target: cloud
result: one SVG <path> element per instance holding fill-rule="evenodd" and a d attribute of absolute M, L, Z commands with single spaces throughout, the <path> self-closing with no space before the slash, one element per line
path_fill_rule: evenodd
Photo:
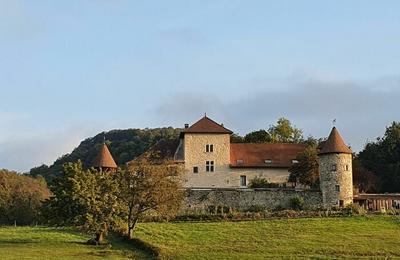
<path fill-rule="evenodd" d="M 43 132 L 30 136 L 21 137 L 18 139 L 0 142 L 0 168 L 5 168 L 23 172 L 27 171 L 31 168 L 43 164 L 51 164 L 59 157 L 64 154 L 69 153 L 76 147 L 78 146 L 80 142 L 91 134 L 96 133 L 94 129 L 79 127 L 69 128 L 71 129 L 59 130 L 55 130 L 51 132 Z"/>
<path fill-rule="evenodd" d="M 356 151 L 362 149 L 367 139 L 371 140 L 382 134 L 386 126 L 392 121 L 400 121 L 399 107 L 398 103 L 400 99 L 400 81 L 398 76 L 380 78 L 370 82 L 345 81 L 332 79 L 326 80 L 310 77 L 284 79 L 280 81 L 277 87 L 271 88 L 268 80 L 263 82 L 265 90 L 258 85 L 257 90 L 253 91 L 251 85 L 242 87 L 248 90 L 248 95 L 234 98 L 228 93 L 223 97 L 211 94 L 205 95 L 198 92 L 188 92 L 178 93 L 170 97 L 154 111 L 158 120 L 168 118 L 181 126 L 183 122 L 196 120 L 205 112 L 218 121 L 223 123 L 234 131 L 243 134 L 256 129 L 266 128 L 280 117 L 287 117 L 296 125 L 304 130 L 305 134 L 323 138 L 329 134 L 333 119 L 337 119 L 337 125 L 347 141 Z"/>

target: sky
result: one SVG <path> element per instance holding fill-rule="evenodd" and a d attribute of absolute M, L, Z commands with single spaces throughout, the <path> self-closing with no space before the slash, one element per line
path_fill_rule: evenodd
<path fill-rule="evenodd" d="M 342 0 L 326 1 L 208 0 L 156 1 L 100 0 L 36 1 L 0 0 L 0 167 L 24 172 L 43 163 L 50 164 L 59 157 L 72 151 L 82 140 L 103 131 L 118 129 L 168 126 L 181 127 L 186 123 L 192 124 L 205 114 L 241 135 L 254 130 L 267 128 L 281 117 L 286 117 L 297 127 L 303 129 L 305 136 L 326 137 L 330 132 L 333 118 L 344 139 L 356 152 L 362 150 L 366 142 L 375 140 L 392 121 L 400 121 L 400 1 L 372 1 Z"/>

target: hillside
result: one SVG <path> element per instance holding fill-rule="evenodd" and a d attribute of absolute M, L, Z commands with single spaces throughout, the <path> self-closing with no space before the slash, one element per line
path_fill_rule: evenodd
<path fill-rule="evenodd" d="M 62 170 L 62 165 L 67 162 L 73 162 L 80 159 L 83 163 L 85 167 L 90 167 L 97 153 L 100 146 L 105 140 L 117 164 L 120 166 L 142 154 L 152 146 L 161 140 L 178 140 L 181 129 L 169 127 L 165 127 L 167 128 L 141 129 L 111 130 L 111 131 L 100 133 L 93 137 L 88 138 L 81 142 L 80 145 L 69 154 L 64 155 L 55 161 L 51 166 L 43 165 L 30 170 L 30 174 L 34 176 L 39 175 L 43 176 L 46 180 L 51 182 L 53 178 L 60 174 Z"/>

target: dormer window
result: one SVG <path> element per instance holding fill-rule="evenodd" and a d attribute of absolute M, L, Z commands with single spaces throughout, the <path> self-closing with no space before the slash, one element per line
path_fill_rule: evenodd
<path fill-rule="evenodd" d="M 213 144 L 207 144 L 206 147 L 206 152 L 213 152 Z"/>
<path fill-rule="evenodd" d="M 272 160 L 270 159 L 265 159 L 264 162 L 266 164 L 271 164 L 272 162 Z"/>
<path fill-rule="evenodd" d="M 245 162 L 241 159 L 238 159 L 237 162 L 238 165 L 243 164 Z"/>
<path fill-rule="evenodd" d="M 292 162 L 292 164 L 296 164 L 300 162 L 299 161 L 295 159 L 293 159 Z"/>

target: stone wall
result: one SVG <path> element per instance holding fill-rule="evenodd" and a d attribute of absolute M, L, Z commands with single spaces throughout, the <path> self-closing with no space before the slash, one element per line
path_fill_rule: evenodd
<path fill-rule="evenodd" d="M 279 188 L 275 189 L 223 189 L 220 188 L 216 189 L 186 189 L 186 196 L 183 207 L 183 212 L 207 212 L 210 207 L 227 207 L 237 211 L 246 211 L 253 205 L 259 205 L 264 207 L 268 210 L 273 210 L 279 207 L 288 208 L 290 207 L 290 199 L 298 196 L 304 199 L 305 207 L 310 208 L 320 207 L 322 204 L 322 196 L 320 191 L 305 190 L 283 189 Z"/>
<path fill-rule="evenodd" d="M 339 202 L 342 201 L 344 206 L 353 203 L 353 194 L 352 171 L 352 154 L 326 154 L 324 155 L 320 155 L 319 162 L 320 181 L 320 185 L 322 192 L 323 198 L 323 202 L 326 207 L 339 206 Z M 336 165 L 336 170 L 332 170 L 332 165 Z"/>

